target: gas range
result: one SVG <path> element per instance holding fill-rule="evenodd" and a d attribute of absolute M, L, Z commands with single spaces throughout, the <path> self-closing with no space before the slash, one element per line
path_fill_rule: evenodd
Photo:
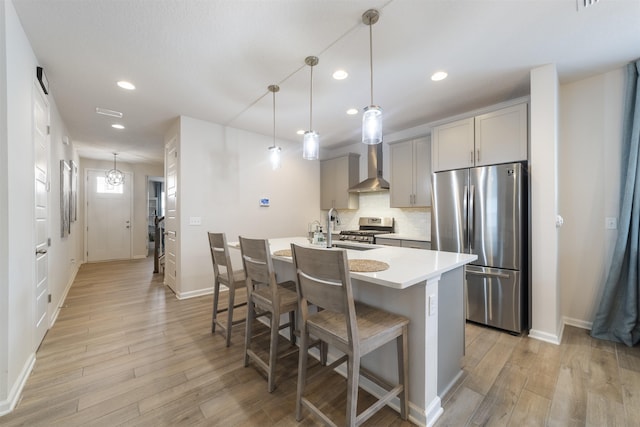
<path fill-rule="evenodd" d="M 375 243 L 375 236 L 381 234 L 394 233 L 394 219 L 390 217 L 359 217 L 359 230 L 344 230 L 340 232 L 339 240 L 346 241 L 352 241 L 362 243 L 367 243 L 371 244 Z"/>

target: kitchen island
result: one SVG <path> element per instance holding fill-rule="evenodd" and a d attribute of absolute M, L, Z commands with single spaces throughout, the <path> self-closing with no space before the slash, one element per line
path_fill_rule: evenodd
<path fill-rule="evenodd" d="M 409 332 L 409 393 L 411 421 L 419 425 L 432 425 L 442 412 L 441 397 L 461 374 L 461 360 L 464 350 L 464 317 L 463 278 L 464 265 L 475 260 L 477 255 L 453 253 L 397 247 L 386 247 L 352 244 L 352 248 L 346 248 L 348 259 L 364 259 L 382 261 L 390 266 L 384 271 L 369 273 L 351 272 L 355 300 L 405 316 L 410 319 Z M 361 359 L 363 366 L 372 369 L 390 381 L 397 381 L 395 344 L 388 344 Z M 294 280 L 294 273 L 291 257 L 273 255 L 274 264 L 279 280 Z M 310 246 L 308 240 L 303 237 L 269 239 L 271 252 L 289 249 L 291 243 Z M 378 386 L 363 379 L 360 386 L 375 394 Z M 391 402 L 397 409 L 399 400 Z"/>

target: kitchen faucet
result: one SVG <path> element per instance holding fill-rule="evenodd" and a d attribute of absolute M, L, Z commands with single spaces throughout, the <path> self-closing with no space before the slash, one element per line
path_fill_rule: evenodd
<path fill-rule="evenodd" d="M 331 208 L 328 212 L 327 217 L 327 248 L 331 248 L 332 246 L 331 224 L 334 220 L 338 225 L 339 219 L 338 212 L 335 208 Z"/>

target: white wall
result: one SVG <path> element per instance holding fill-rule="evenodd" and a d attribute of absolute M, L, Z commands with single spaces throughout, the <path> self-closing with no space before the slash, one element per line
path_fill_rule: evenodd
<path fill-rule="evenodd" d="M 561 330 L 558 273 L 558 232 L 555 226 L 555 220 L 558 213 L 557 160 L 558 130 L 558 79 L 555 64 L 547 64 L 531 71 L 530 138 L 530 187 L 532 240 L 531 245 L 531 296 L 532 322 L 530 334 L 538 339 L 559 343 Z"/>
<path fill-rule="evenodd" d="M 560 92 L 560 131 L 559 158 L 560 210 L 566 223 L 560 230 L 559 281 L 561 288 L 562 314 L 566 323 L 586 328 L 590 328 L 609 267 L 617 230 L 605 230 L 605 217 L 617 218 L 619 207 L 620 181 L 620 164 L 625 81 L 625 70 L 623 68 L 562 86 Z"/>
<path fill-rule="evenodd" d="M 0 414 L 5 410 L 8 393 L 8 352 L 2 349 L 8 349 L 9 302 L 8 265 L 8 176 L 8 162 L 7 101 L 7 82 L 6 78 L 7 62 L 6 35 L 6 18 L 5 11 L 7 7 L 3 2 L 0 6 Z"/>
<path fill-rule="evenodd" d="M 35 313 L 35 288 L 33 283 L 35 274 L 34 238 L 34 157 L 32 139 L 32 101 L 35 88 L 37 60 L 22 28 L 11 1 L 2 1 L 0 5 L 0 108 L 0 414 L 7 412 L 16 404 L 20 392 L 33 364 L 38 343 L 34 342 Z M 77 226 L 73 226 L 71 236 L 65 240 L 59 238 L 59 176 L 59 160 L 78 160 L 72 146 L 61 147 L 60 141 L 65 129 L 51 94 L 46 98 L 50 105 L 51 142 L 49 152 L 49 164 L 50 190 L 48 199 L 50 210 L 49 234 L 52 239 L 52 245 L 49 249 L 49 274 L 48 281 L 53 303 L 49 305 L 49 320 L 53 320 L 66 288 L 71 281 L 76 268 L 68 263 L 70 259 L 77 259 Z"/>
<path fill-rule="evenodd" d="M 35 76 L 36 60 L 11 2 L 4 2 L 6 17 L 7 67 L 7 122 L 8 144 L 7 148 L 8 160 L 7 168 L 8 184 L 8 222 L 10 226 L 8 230 L 8 347 L 3 350 L 8 352 L 7 380 L 9 396 L 15 393 L 11 388 L 19 384 L 34 357 L 35 349 L 33 344 L 34 314 L 35 299 L 33 282 L 34 274 L 34 210 L 33 199 L 34 187 L 32 133 L 32 117 L 31 112 L 32 94 Z"/>
<path fill-rule="evenodd" d="M 119 170 L 132 173 L 134 181 L 132 188 L 133 194 L 133 211 L 132 223 L 133 233 L 132 258 L 145 258 L 148 254 L 148 203 L 147 180 L 149 176 L 163 176 L 163 164 L 129 163 L 118 161 L 117 164 Z M 113 162 L 92 159 L 80 158 L 80 176 L 84 178 L 86 169 L 95 169 L 107 171 L 113 168 Z M 81 203 L 79 205 L 79 210 L 78 215 L 80 224 L 84 225 L 86 201 L 85 200 L 85 180 L 81 179 L 79 190 Z M 82 248 L 84 248 L 84 239 L 82 242 Z M 84 249 L 81 252 L 83 255 L 86 251 Z M 80 259 L 84 259 L 87 257 L 81 256 Z"/>
<path fill-rule="evenodd" d="M 282 167 L 278 170 L 272 170 L 268 159 L 268 148 L 272 143 L 272 137 L 252 133 L 182 116 L 179 126 L 174 126 L 173 130 L 179 132 L 179 176 L 178 180 L 179 240 L 179 250 L 177 294 L 182 298 L 211 292 L 213 284 L 213 274 L 207 236 L 208 231 L 226 233 L 228 241 L 236 241 L 239 235 L 260 238 L 306 235 L 308 223 L 317 217 L 319 209 L 319 163 L 302 160 L 301 144 L 279 140 L 275 141 L 282 149 Z M 259 207 L 259 198 L 268 197 L 271 203 L 271 207 Z M 189 225 L 190 217 L 200 217 L 201 225 Z"/>

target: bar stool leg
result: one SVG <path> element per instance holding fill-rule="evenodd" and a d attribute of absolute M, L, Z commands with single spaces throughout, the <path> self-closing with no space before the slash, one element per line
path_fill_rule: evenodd
<path fill-rule="evenodd" d="M 346 425 L 351 427 L 355 426 L 357 415 L 358 385 L 359 387 L 360 358 L 360 354 L 352 354 L 348 356 L 347 369 L 347 390 Z"/>
<path fill-rule="evenodd" d="M 280 314 L 278 309 L 275 309 L 271 315 L 270 347 L 269 357 L 268 376 L 268 390 L 271 394 L 275 388 L 275 369 L 276 365 L 278 344 L 279 328 Z"/>
<path fill-rule="evenodd" d="M 302 400 L 306 384 L 306 380 L 308 357 L 308 333 L 301 328 L 300 335 L 300 341 L 298 375 L 296 407 L 296 420 L 299 421 L 302 419 Z"/>
<path fill-rule="evenodd" d="M 213 303 L 212 324 L 212 330 L 211 328 L 212 333 L 215 333 L 217 315 L 220 289 L 220 282 L 216 279 L 214 283 L 214 294 Z"/>
<path fill-rule="evenodd" d="M 398 374 L 399 381 L 403 388 L 403 392 L 399 395 L 400 401 L 400 415 L 403 420 L 407 420 L 409 407 L 408 390 L 408 339 L 408 327 L 405 325 L 402 330 L 402 334 L 396 340 L 397 344 Z"/>
<path fill-rule="evenodd" d="M 250 343 L 252 334 L 252 329 L 253 323 L 255 316 L 255 307 L 252 301 L 250 299 L 247 304 L 247 314 L 245 328 L 245 340 L 244 363 L 244 367 L 247 367 L 249 363 L 249 355 L 248 351 L 250 347 Z"/>
<path fill-rule="evenodd" d="M 227 319 L 227 325 L 225 337 L 226 339 L 226 346 L 229 347 L 231 343 L 231 333 L 233 318 L 233 313 L 235 301 L 235 283 L 232 283 L 228 290 L 229 296 L 228 300 Z"/>

